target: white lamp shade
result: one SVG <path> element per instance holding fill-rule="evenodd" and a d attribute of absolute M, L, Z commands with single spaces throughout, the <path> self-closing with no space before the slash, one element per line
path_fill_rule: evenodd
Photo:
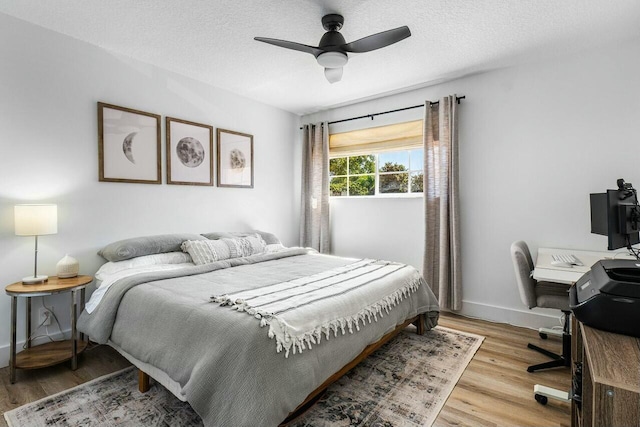
<path fill-rule="evenodd" d="M 14 205 L 15 234 L 19 236 L 33 236 L 57 234 L 57 205 L 51 204 L 29 204 L 25 205 Z"/>

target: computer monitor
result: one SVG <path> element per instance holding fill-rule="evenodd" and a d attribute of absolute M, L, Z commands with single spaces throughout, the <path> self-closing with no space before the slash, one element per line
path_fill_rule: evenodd
<path fill-rule="evenodd" d="M 631 246 L 640 242 L 640 208 L 638 204 L 637 193 L 630 183 L 625 183 L 620 178 L 617 190 L 609 190 L 605 193 L 590 193 L 591 219 L 591 233 L 608 236 L 608 249 L 613 250 L 625 247 L 631 249 Z"/>

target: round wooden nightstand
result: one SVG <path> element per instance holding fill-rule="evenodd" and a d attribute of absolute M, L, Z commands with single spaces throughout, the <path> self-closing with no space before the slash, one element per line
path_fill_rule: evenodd
<path fill-rule="evenodd" d="M 77 369 L 77 355 L 86 349 L 87 343 L 82 335 L 78 338 L 76 324 L 78 312 L 77 297 L 77 291 L 80 291 L 80 311 L 84 310 L 85 292 L 86 286 L 93 282 L 93 277 L 84 275 L 70 278 L 49 277 L 48 281 L 40 284 L 32 284 L 26 285 L 21 282 L 17 282 L 5 287 L 5 291 L 11 298 L 11 329 L 10 352 L 10 382 L 15 384 L 16 374 L 16 369 L 36 369 L 51 366 L 71 359 L 72 370 Z M 62 341 L 56 341 L 32 347 L 30 338 L 31 334 L 31 297 L 47 296 L 66 292 L 71 292 L 71 339 Z M 19 297 L 26 298 L 26 349 L 16 355 L 17 300 Z"/>

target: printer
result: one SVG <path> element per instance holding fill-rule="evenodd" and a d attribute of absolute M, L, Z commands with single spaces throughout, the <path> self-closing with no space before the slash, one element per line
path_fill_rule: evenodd
<path fill-rule="evenodd" d="M 581 277 L 577 283 L 570 288 L 569 295 L 570 308 L 579 321 L 594 328 L 635 337 L 640 337 L 640 260 L 601 260 L 593 265 L 590 271 Z"/>

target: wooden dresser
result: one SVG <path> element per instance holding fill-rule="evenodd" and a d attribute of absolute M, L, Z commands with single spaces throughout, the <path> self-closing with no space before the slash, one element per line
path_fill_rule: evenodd
<path fill-rule="evenodd" d="M 571 413 L 573 427 L 628 426 L 640 426 L 640 338 L 636 338 L 603 331 L 589 327 L 574 320 L 572 333 L 573 383 L 573 391 L 581 396 L 581 402 L 573 401 Z M 582 369 L 581 390 L 577 384 L 580 376 L 576 371 L 580 365 Z"/>

